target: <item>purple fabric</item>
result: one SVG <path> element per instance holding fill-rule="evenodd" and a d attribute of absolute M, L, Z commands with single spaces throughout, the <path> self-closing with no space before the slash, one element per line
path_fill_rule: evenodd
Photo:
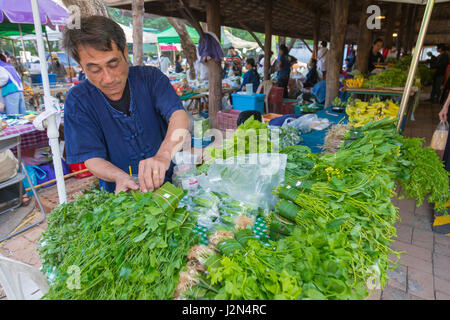
<path fill-rule="evenodd" d="M 17 85 L 19 90 L 23 90 L 21 79 L 16 70 L 13 66 L 9 64 L 2 61 L 0 61 L 0 66 L 4 68 L 10 75 L 10 79 L 11 77 Z"/>
<path fill-rule="evenodd" d="M 205 57 L 210 57 L 214 59 L 216 61 L 220 61 L 223 59 L 224 55 L 223 56 L 223 51 L 220 44 L 216 39 L 214 36 L 207 32 L 205 32 L 204 37 L 200 38 L 198 46 L 198 51 L 201 58 L 202 59 Z"/>
<path fill-rule="evenodd" d="M 21 0 L 17 1 L 11 0 L 0 0 L 0 22 L 4 22 L 5 16 L 11 23 L 34 23 L 31 2 L 31 0 Z M 42 25 L 65 25 L 69 15 L 65 8 L 61 7 L 51 0 L 38 0 L 38 6 Z"/>
<path fill-rule="evenodd" d="M 54 171 L 53 163 L 49 163 L 51 164 L 47 164 L 39 166 L 39 167 L 45 174 L 41 177 L 37 176 L 37 184 L 41 184 L 46 182 L 52 180 L 56 179 L 55 169 Z M 63 175 L 69 174 L 70 170 L 66 163 L 61 158 L 63 173 Z M 49 187 L 55 184 L 56 182 L 43 187 L 44 188 Z"/>

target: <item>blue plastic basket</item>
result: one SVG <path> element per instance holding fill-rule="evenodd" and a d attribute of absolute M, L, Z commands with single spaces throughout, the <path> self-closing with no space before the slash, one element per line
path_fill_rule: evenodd
<path fill-rule="evenodd" d="M 251 110 L 260 112 L 262 115 L 264 112 L 264 108 L 265 94 L 254 94 L 250 95 L 244 94 L 232 94 L 233 108 L 234 110 L 247 111 Z"/>
<path fill-rule="evenodd" d="M 39 72 L 39 74 L 32 74 L 30 75 L 31 83 L 34 84 L 42 84 L 42 76 Z M 49 80 L 50 85 L 55 84 L 56 84 L 56 74 L 48 74 Z"/>
<path fill-rule="evenodd" d="M 192 146 L 195 148 L 204 148 L 208 146 L 212 143 L 212 136 L 205 136 L 207 137 L 198 138 L 192 137 Z"/>

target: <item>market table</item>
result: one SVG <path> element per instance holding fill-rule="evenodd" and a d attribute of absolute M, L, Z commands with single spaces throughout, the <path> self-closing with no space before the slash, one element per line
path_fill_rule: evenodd
<path fill-rule="evenodd" d="M 197 109 L 198 107 L 198 114 L 200 110 L 200 100 L 204 98 L 208 98 L 210 92 L 206 91 L 205 92 L 199 93 L 192 92 L 192 93 L 185 94 L 181 96 L 180 95 L 180 100 L 183 101 L 192 100 L 186 108 L 188 111 L 194 101 Z M 239 89 L 237 88 L 223 88 L 222 90 L 222 94 L 225 95 L 233 93 Z"/>
<path fill-rule="evenodd" d="M 364 100 L 368 100 L 368 96 L 384 96 L 402 99 L 404 91 L 404 88 L 351 88 L 345 87 L 341 90 L 348 93 L 352 95 L 358 94 L 364 96 Z M 400 132 L 403 131 L 406 124 L 406 120 L 410 115 L 412 120 L 414 120 L 414 113 L 419 103 L 420 91 L 418 87 L 414 86 L 413 85 L 410 96 L 413 99 L 409 99 L 407 107 L 405 111 L 404 118 L 402 119 L 402 123 L 400 127 Z"/>
<path fill-rule="evenodd" d="M 24 91 L 25 98 L 30 100 L 32 104 L 37 109 L 40 105 L 44 95 L 44 91 L 42 85 L 34 85 Z M 59 97 L 60 100 L 64 100 L 66 95 L 68 91 L 72 88 L 73 84 L 59 84 L 50 87 L 50 94 L 53 96 Z"/>
<path fill-rule="evenodd" d="M 48 139 L 46 130 L 42 131 L 36 129 L 32 123 L 27 124 L 21 124 L 9 126 L 2 131 L 1 136 L 3 137 L 11 135 L 20 134 L 21 136 L 21 150 L 31 149 L 35 149 L 47 146 L 48 144 Z"/>
<path fill-rule="evenodd" d="M 320 153 L 323 151 L 321 148 L 324 143 L 327 134 L 332 125 L 340 123 L 348 123 L 348 116 L 344 113 L 339 113 L 331 111 L 331 106 L 316 113 L 319 118 L 325 118 L 329 120 L 331 124 L 327 129 L 321 130 L 313 130 L 309 133 L 303 134 L 301 136 L 303 140 L 300 144 L 309 147 L 313 153 Z"/>

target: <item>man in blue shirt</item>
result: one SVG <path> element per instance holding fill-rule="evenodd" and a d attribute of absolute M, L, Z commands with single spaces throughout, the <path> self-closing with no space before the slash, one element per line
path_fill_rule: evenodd
<path fill-rule="evenodd" d="M 279 56 L 276 62 L 277 64 L 277 83 L 279 87 L 283 87 L 284 89 L 284 98 L 288 98 L 288 85 L 290 77 L 291 70 L 291 66 L 288 55 L 288 50 L 286 46 L 282 44 L 279 48 Z"/>
<path fill-rule="evenodd" d="M 145 66 L 129 67 L 128 50 L 123 30 L 116 22 L 104 17 L 92 16 L 81 19 L 80 29 L 64 29 L 63 47 L 79 64 L 85 73 L 87 79 L 71 89 L 66 98 L 64 116 L 67 162 L 72 163 L 84 163 L 89 170 L 100 179 L 100 186 L 110 192 L 126 191 L 139 189 L 144 192 L 158 188 L 166 181 L 170 181 L 173 167 L 172 158 L 179 149 L 188 132 L 189 118 L 169 80 L 159 69 Z M 129 166 L 134 174 L 138 176 L 139 185 L 129 174 Z"/>

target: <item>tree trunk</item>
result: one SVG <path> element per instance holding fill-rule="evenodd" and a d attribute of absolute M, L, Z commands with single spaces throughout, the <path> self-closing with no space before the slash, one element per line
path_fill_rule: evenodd
<path fill-rule="evenodd" d="M 291 39 L 288 45 L 287 44 L 288 52 L 290 52 L 290 51 L 293 47 L 295 43 L 297 40 L 297 38 L 291 38 Z M 304 43 L 307 45 L 305 42 Z"/>
<path fill-rule="evenodd" d="M 196 78 L 195 63 L 197 60 L 197 54 L 196 47 L 189 35 L 186 28 L 185 24 L 179 20 L 175 18 L 171 18 L 167 18 L 169 22 L 175 29 L 179 35 L 182 48 L 187 59 L 189 66 L 190 78 L 192 79 Z"/>
<path fill-rule="evenodd" d="M 399 5 L 396 3 L 390 3 L 387 8 L 386 21 L 386 28 L 384 36 L 384 47 L 388 49 L 392 48 L 394 44 L 393 33 L 394 33 L 395 23 L 398 17 L 397 16 L 398 9 Z"/>
<path fill-rule="evenodd" d="M 367 73 L 368 69 L 368 64 L 370 51 L 372 47 L 372 30 L 367 29 L 367 22 L 368 14 L 366 13 L 367 7 L 371 4 L 371 0 L 364 0 L 362 6 L 361 17 L 359 23 L 359 33 L 357 43 L 357 53 L 355 63 L 355 69 L 360 71 L 362 73 Z"/>
<path fill-rule="evenodd" d="M 109 17 L 109 14 L 106 6 L 103 0 L 62 0 L 63 4 L 67 7 L 74 5 L 79 7 L 80 11 L 82 17 L 97 15 L 108 17 Z"/>
<path fill-rule="evenodd" d="M 208 63 L 209 89 L 209 117 L 211 124 L 213 128 L 217 128 L 217 114 L 220 109 L 221 111 L 222 103 L 222 73 L 221 62 L 210 59 Z M 219 0 L 210 0 L 207 5 L 206 14 L 207 16 L 208 32 L 214 33 L 220 41 L 221 33 L 220 3 Z"/>
<path fill-rule="evenodd" d="M 343 54 L 348 21 L 349 4 L 349 0 L 330 0 L 331 6 L 330 12 L 331 16 L 331 26 L 330 49 L 328 54 L 326 84 L 326 94 L 325 107 L 330 106 L 333 100 L 338 96 L 339 90 L 339 77 L 342 66 Z"/>
<path fill-rule="evenodd" d="M 144 11 L 144 0 L 133 0 L 132 4 L 132 8 L 133 40 L 133 65 L 143 65 L 143 33 Z"/>
<path fill-rule="evenodd" d="M 264 67 L 264 80 L 269 80 L 270 78 L 270 72 L 271 50 L 272 28 L 272 0 L 268 0 L 267 2 L 266 0 L 265 13 L 265 42 L 264 46 L 265 50 Z"/>

